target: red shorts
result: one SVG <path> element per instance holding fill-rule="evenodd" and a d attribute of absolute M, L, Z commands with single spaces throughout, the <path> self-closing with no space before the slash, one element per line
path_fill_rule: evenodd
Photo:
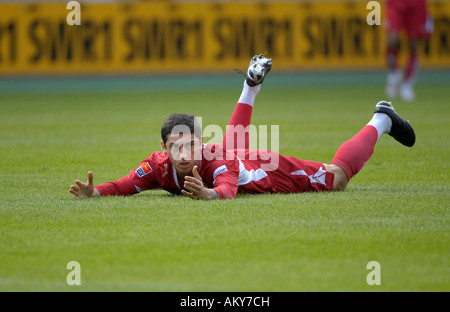
<path fill-rule="evenodd" d="M 267 172 L 272 182 L 275 192 L 280 193 L 292 193 L 318 191 L 333 191 L 334 173 L 326 171 L 324 164 L 320 162 L 297 159 L 298 158 L 280 155 L 279 166 L 277 170 L 271 172 Z"/>
<path fill-rule="evenodd" d="M 405 29 L 409 38 L 425 38 L 430 36 L 433 27 L 431 17 L 428 12 L 426 0 L 387 0 L 386 2 L 387 30 L 390 32 L 394 31 L 398 32 Z"/>
<path fill-rule="evenodd" d="M 308 192 L 329 191 L 333 190 L 334 176 L 333 172 L 326 171 L 324 164 L 320 162 L 304 160 L 293 157 L 283 155 L 272 151 L 268 152 L 264 150 L 241 150 L 241 154 L 237 151 L 240 164 L 239 167 L 239 186 L 238 193 L 293 193 Z"/>

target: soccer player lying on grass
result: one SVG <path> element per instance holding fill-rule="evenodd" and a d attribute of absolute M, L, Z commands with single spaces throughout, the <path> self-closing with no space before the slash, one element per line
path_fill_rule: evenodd
<path fill-rule="evenodd" d="M 248 149 L 249 128 L 254 101 L 264 79 L 271 68 L 272 61 L 260 55 L 253 58 L 247 71 L 243 89 L 224 138 L 222 144 L 203 144 L 200 126 L 192 115 L 182 114 L 173 114 L 166 119 L 161 130 L 161 140 L 162 152 L 154 152 L 128 175 L 114 182 L 103 183 L 94 187 L 92 171 L 88 173 L 88 183 L 83 183 L 76 179 L 69 191 L 77 198 L 121 195 L 123 196 L 136 194 L 144 190 L 163 189 L 174 194 L 184 195 L 193 199 L 218 199 L 233 198 L 239 193 L 293 193 L 315 191 L 341 191 L 345 189 L 350 179 L 358 173 L 374 152 L 374 146 L 382 134 L 387 133 L 403 144 L 410 147 L 415 144 L 415 134 L 410 124 L 399 116 L 390 103 L 382 101 L 377 104 L 373 117 L 365 127 L 352 138 L 340 146 L 330 165 L 320 162 L 303 160 L 279 154 L 273 151 Z M 245 139 L 243 150 L 238 148 L 242 138 Z M 236 131 L 239 127 L 245 131 L 240 133 Z"/>

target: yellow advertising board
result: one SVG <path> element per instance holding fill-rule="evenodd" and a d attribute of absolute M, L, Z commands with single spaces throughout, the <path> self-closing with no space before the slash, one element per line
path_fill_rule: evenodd
<path fill-rule="evenodd" d="M 368 25 L 366 18 L 370 11 L 366 8 L 367 2 L 337 2 L 209 3 L 186 3 L 150 2 L 124 3 L 85 3 L 81 2 L 80 25 L 68 25 L 67 16 L 72 10 L 66 8 L 67 3 L 29 4 L 0 4 L 0 75 L 43 74 L 73 74 L 189 72 L 228 71 L 232 68 L 245 68 L 251 56 L 265 52 L 274 59 L 274 65 L 279 70 L 381 68 L 385 66 L 385 30 L 383 25 Z M 450 67 L 450 1 L 433 1 L 429 5 L 435 24 L 434 34 L 421 48 L 421 67 Z"/>

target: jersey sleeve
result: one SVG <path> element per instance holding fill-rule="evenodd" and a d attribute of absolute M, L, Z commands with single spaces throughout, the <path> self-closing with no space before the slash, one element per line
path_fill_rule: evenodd
<path fill-rule="evenodd" d="M 220 199 L 228 199 L 235 198 L 238 190 L 239 168 L 239 163 L 237 158 L 234 154 L 232 150 L 227 150 L 223 148 L 223 145 L 219 144 L 205 144 L 203 147 L 203 162 L 201 166 L 200 174 L 202 177 L 205 184 L 216 191 Z"/>
<path fill-rule="evenodd" d="M 213 175 L 213 188 L 218 194 L 220 199 L 228 199 L 235 198 L 238 190 L 239 167 L 235 161 L 228 161 L 223 164 L 219 166 L 214 170 Z"/>
<path fill-rule="evenodd" d="M 127 175 L 113 182 L 109 182 L 105 183 L 95 186 L 102 196 L 126 196 L 133 195 L 142 191 L 156 188 L 160 187 L 158 182 L 156 178 L 156 174 L 158 174 L 154 170 L 158 168 L 156 163 L 153 161 L 151 156 L 143 161 L 141 163 L 137 168 L 133 170 Z"/>

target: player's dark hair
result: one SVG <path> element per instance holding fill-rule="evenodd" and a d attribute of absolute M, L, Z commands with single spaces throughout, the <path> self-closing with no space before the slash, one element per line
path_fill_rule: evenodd
<path fill-rule="evenodd" d="M 200 126 L 197 121 L 194 115 L 174 113 L 169 116 L 164 122 L 161 129 L 161 137 L 165 146 L 169 134 L 171 134 L 174 127 L 179 126 L 187 126 L 192 134 L 193 132 L 200 140 L 202 131 Z"/>

